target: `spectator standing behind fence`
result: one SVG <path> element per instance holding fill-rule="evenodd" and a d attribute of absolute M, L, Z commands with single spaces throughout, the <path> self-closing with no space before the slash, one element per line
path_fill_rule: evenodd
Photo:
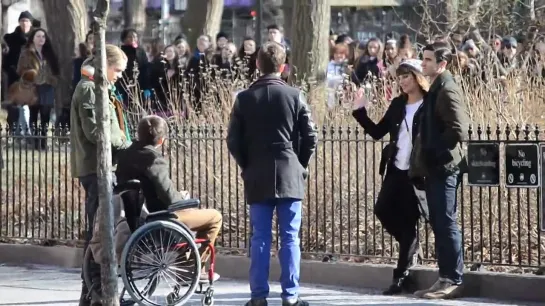
<path fill-rule="evenodd" d="M 36 139 L 34 143 L 35 149 L 47 149 L 47 139 L 45 138 L 51 117 L 51 113 L 55 105 L 55 90 L 60 72 L 58 59 L 54 51 L 47 33 L 44 29 L 36 28 L 30 35 L 24 50 L 21 53 L 17 67 L 18 74 L 22 75 L 26 72 L 32 70 L 36 71 L 37 75 L 33 82 L 37 88 L 38 100 L 36 104 L 29 106 L 30 114 L 29 122 L 31 127 L 36 129 L 33 134 L 44 137 Z M 38 127 L 38 115 L 40 119 L 40 124 Z"/>
<path fill-rule="evenodd" d="M 305 306 L 309 304 L 299 298 L 300 256 L 299 232 L 301 224 L 302 204 L 301 200 L 304 199 L 308 164 L 317 144 L 317 130 L 311 118 L 310 110 L 302 92 L 295 88 L 289 86 L 280 78 L 286 56 L 285 49 L 281 44 L 274 42 L 266 42 L 259 51 L 257 65 L 263 75 L 246 90 L 239 93 L 232 109 L 227 138 L 228 149 L 242 170 L 241 174 L 248 203 L 250 203 L 250 220 L 252 228 L 251 249 L 251 262 L 249 279 L 251 291 L 251 299 L 246 306 L 266 306 L 269 293 L 269 268 L 272 237 L 272 221 L 275 208 L 278 217 L 280 245 L 279 256 L 281 268 L 281 284 L 283 305 Z"/>
<path fill-rule="evenodd" d="M 27 44 L 28 37 L 32 29 L 32 22 L 34 19 L 31 13 L 27 11 L 23 11 L 18 18 L 19 23 L 14 32 L 4 35 L 4 40 L 7 46 L 7 53 L 3 59 L 2 64 L 2 69 L 7 73 L 7 86 L 4 90 L 8 88 L 19 79 L 20 76 L 17 72 L 17 67 L 21 52 Z M 19 135 L 27 131 L 16 131 L 16 124 L 24 125 L 28 129 L 28 120 L 21 120 L 28 115 L 28 106 L 7 105 L 7 122 L 15 134 Z"/>
<path fill-rule="evenodd" d="M 122 32 L 121 37 L 122 44 L 121 48 L 128 58 L 127 67 L 122 79 L 119 80 L 117 84 L 117 91 L 121 94 L 123 102 L 127 107 L 132 102 L 142 103 L 142 98 L 147 99 L 151 98 L 151 90 L 149 79 L 149 63 L 147 55 L 144 49 L 139 44 L 139 39 L 136 30 L 132 29 L 127 29 Z"/>
<path fill-rule="evenodd" d="M 172 115 L 171 112 L 181 112 L 183 111 L 181 103 L 182 97 L 182 93 L 179 84 L 182 83 L 181 75 L 181 71 L 179 68 L 179 58 L 176 46 L 174 45 L 169 45 L 164 49 L 162 57 L 156 59 L 153 63 L 151 71 L 151 78 L 152 84 L 155 94 L 155 100 L 152 106 L 152 111 L 156 113 L 161 113 L 168 117 Z"/>
<path fill-rule="evenodd" d="M 196 54 L 191 57 L 187 65 L 185 76 L 189 83 L 189 94 L 193 109 L 196 113 L 200 113 L 202 109 L 201 100 L 203 92 L 206 92 L 206 73 L 209 69 L 211 56 L 209 56 L 212 48 L 209 38 L 205 35 L 201 35 L 197 40 L 197 47 Z"/>
<path fill-rule="evenodd" d="M 72 99 L 71 110 L 71 132 L 70 136 L 72 177 L 77 177 L 85 191 L 85 211 L 87 215 L 87 224 L 84 249 L 84 255 L 92 236 L 94 219 L 99 203 L 98 195 L 97 160 L 97 130 L 95 112 L 96 105 L 94 76 L 95 69 L 91 57 L 82 64 L 81 79 L 76 88 Z M 112 45 L 106 45 L 107 69 L 105 74 L 110 85 L 110 108 L 111 140 L 113 157 L 111 162 L 116 165 L 116 156 L 119 151 L 128 147 L 130 139 L 126 133 L 122 104 L 113 95 L 113 85 L 122 75 L 127 66 L 127 57 L 119 47 Z M 100 301 L 90 301 L 87 296 L 89 290 L 83 282 L 79 306 L 101 306 Z M 91 260 L 91 279 L 96 288 L 100 288 L 100 265 Z"/>
<path fill-rule="evenodd" d="M 329 109 L 333 109 L 335 107 L 339 104 L 337 92 L 342 91 L 342 85 L 348 72 L 348 58 L 349 48 L 347 44 L 343 43 L 339 43 L 334 46 L 333 51 L 333 56 L 332 60 L 328 64 L 326 73 L 327 83 L 327 105 Z"/>
<path fill-rule="evenodd" d="M 241 66 L 243 70 L 245 78 L 249 80 L 253 80 L 257 69 L 256 68 L 257 53 L 256 50 L 257 48 L 255 40 L 251 37 L 245 37 L 239 49 L 238 60 L 241 61 Z"/>
<path fill-rule="evenodd" d="M 457 223 L 457 189 L 463 174 L 467 168 L 467 163 L 461 147 L 462 140 L 467 136 L 470 120 L 461 89 L 456 83 L 452 75 L 447 69 L 452 60 L 451 46 L 446 43 L 437 42 L 424 47 L 422 70 L 432 81 L 430 89 L 424 100 L 422 121 L 420 127 L 420 144 L 416 144 L 414 149 L 416 157 L 412 160 L 410 177 L 426 177 L 425 184 L 426 196 L 428 203 L 430 224 L 435 236 L 435 246 L 439 269 L 439 279 L 431 288 L 415 292 L 416 296 L 431 299 L 455 298 L 460 294 L 464 267 L 463 260 L 461 233 Z"/>
<path fill-rule="evenodd" d="M 275 42 L 281 44 L 285 49 L 286 59 L 284 67 L 281 76 L 283 80 L 288 81 L 291 74 L 292 74 L 290 62 L 291 48 L 284 35 L 284 31 L 282 27 L 276 24 L 272 24 L 267 27 L 268 37 L 268 42 Z"/>
<path fill-rule="evenodd" d="M 383 48 L 381 41 L 377 38 L 371 38 L 366 44 L 362 54 L 357 58 L 355 63 L 353 72 L 351 77 L 352 81 L 358 85 L 362 85 L 367 82 L 371 82 L 373 78 L 377 78 L 381 76 L 381 72 L 383 68 L 382 58 Z"/>
<path fill-rule="evenodd" d="M 413 146 L 420 123 L 419 119 L 424 99 L 430 85 L 422 73 L 421 61 L 411 59 L 401 63 L 396 72 L 402 93 L 393 99 L 382 119 L 376 125 L 368 116 L 366 108 L 367 102 L 361 88 L 355 101 L 355 109 L 352 114 L 358 122 L 373 139 L 379 140 L 389 133 L 389 143 L 382 151 L 379 173 L 385 176 L 374 210 L 375 214 L 383 226 L 399 243 L 399 255 L 396 268 L 393 273 L 393 282 L 389 288 L 382 293 L 386 295 L 398 294 L 405 290 L 409 290 L 410 278 L 409 269 L 417 263 L 418 255 L 422 256 L 417 233 L 418 222 L 420 217 L 428 218 L 428 211 L 422 181 L 414 182 L 410 180 L 408 173 Z"/>
<path fill-rule="evenodd" d="M 177 49 L 179 65 L 178 69 L 184 72 L 186 68 L 192 55 L 190 47 L 186 40 L 182 39 L 181 39 L 174 41 L 174 45 L 175 45 Z"/>

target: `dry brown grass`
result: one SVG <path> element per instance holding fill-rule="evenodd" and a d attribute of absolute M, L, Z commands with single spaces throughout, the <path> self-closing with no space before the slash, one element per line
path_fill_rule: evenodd
<path fill-rule="evenodd" d="M 340 254 L 343 260 L 391 262 L 388 258 L 396 255 L 397 247 L 373 216 L 373 206 L 380 187 L 381 179 L 377 172 L 382 142 L 375 142 L 366 137 L 350 116 L 350 108 L 344 103 L 334 110 L 326 111 L 324 100 L 312 95 L 309 101 L 319 128 L 320 139 L 317 151 L 311 162 L 307 197 L 304 202 L 304 217 L 302 229 L 302 246 L 307 258 L 321 258 L 327 254 Z M 215 207 L 223 212 L 224 226 L 218 243 L 225 248 L 243 251 L 248 247 L 249 220 L 239 170 L 227 150 L 224 139 L 234 92 L 247 86 L 248 80 L 224 81 L 207 79 L 210 85 L 204 95 L 202 116 L 192 115 L 190 120 L 183 122 L 180 118 L 171 120 L 172 138 L 164 152 L 171 162 L 172 178 L 180 189 L 188 190 L 196 197 L 200 198 L 204 207 Z M 2 237 L 24 237 L 41 240 L 69 240 L 81 238 L 83 192 L 64 164 L 69 153 L 57 149 L 66 145 L 54 143 L 54 152 L 49 152 L 50 159 L 30 157 L 28 151 L 9 148 L 3 150 L 6 167 L 2 173 L 0 232 Z M 515 265 L 509 271 L 522 271 L 527 266 L 540 266 L 545 260 L 545 240 L 538 231 L 538 190 L 508 189 L 503 185 L 498 188 L 470 188 L 464 185 L 460 190 L 460 223 L 463 229 L 466 262 L 481 262 L 493 265 Z M 543 123 L 545 85 L 528 82 L 521 73 L 499 92 L 496 80 L 470 85 L 464 81 L 467 102 L 474 125 L 493 125 Z M 379 120 L 388 105 L 379 89 L 370 111 L 374 120 Z M 421 236 L 426 258 L 434 259 L 433 234 L 427 228 L 422 230 Z M 181 100 L 190 101 L 187 90 L 176 99 L 169 102 L 169 110 L 176 111 L 180 109 Z M 144 102 L 138 102 L 131 112 L 136 118 L 145 112 Z M 33 180 L 29 169 L 39 169 L 40 177 Z M 184 87 L 188 84 L 173 84 L 173 88 Z M 504 133 L 498 138 L 506 139 Z"/>

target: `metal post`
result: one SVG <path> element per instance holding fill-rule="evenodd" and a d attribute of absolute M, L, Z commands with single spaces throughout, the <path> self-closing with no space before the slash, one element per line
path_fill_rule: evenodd
<path fill-rule="evenodd" d="M 257 3 L 257 7 L 256 11 L 257 15 L 256 21 L 257 25 L 256 30 L 257 31 L 256 36 L 256 42 L 258 46 L 262 44 L 263 42 L 262 34 L 263 30 L 263 26 L 262 22 L 263 16 L 263 0 L 258 0 Z"/>
<path fill-rule="evenodd" d="M 161 31 L 164 45 L 165 44 L 166 46 L 169 42 L 168 41 L 168 34 L 170 6 L 168 0 L 162 0 L 161 7 Z"/>

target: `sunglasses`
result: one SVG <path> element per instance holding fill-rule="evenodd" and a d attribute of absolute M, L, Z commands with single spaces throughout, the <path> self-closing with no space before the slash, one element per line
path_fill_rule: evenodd
<path fill-rule="evenodd" d="M 505 49 L 515 49 L 518 47 L 515 45 L 510 44 L 506 44 L 502 47 Z"/>

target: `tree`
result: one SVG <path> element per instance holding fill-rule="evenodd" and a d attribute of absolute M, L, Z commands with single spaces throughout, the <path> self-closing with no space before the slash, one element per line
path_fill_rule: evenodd
<path fill-rule="evenodd" d="M 183 23 L 184 31 L 190 44 L 195 44 L 197 39 L 201 35 L 208 35 L 214 38 L 220 30 L 223 12 L 224 0 L 196 0 L 187 2 L 187 8 Z M 205 14 L 201 13 L 205 11 Z"/>
<path fill-rule="evenodd" d="M 93 22 L 92 27 L 95 40 L 94 61 L 95 71 L 94 75 L 96 104 L 97 142 L 97 166 L 99 201 L 98 216 L 100 240 L 104 251 L 101 266 L 102 298 L 102 305 L 106 305 L 119 306 L 119 299 L 117 285 L 117 265 L 115 257 L 114 240 L 114 225 L 112 199 L 112 155 L 110 135 L 111 133 L 109 103 L 108 86 L 108 82 L 105 76 L 107 70 L 106 47 L 106 38 L 107 18 L 109 11 L 109 0 L 98 0 L 96 8 L 93 14 Z"/>
<path fill-rule="evenodd" d="M 330 21 L 330 5 L 329 0 L 299 0 L 294 2 L 292 20 L 293 20 L 291 33 L 306 33 L 292 40 L 291 57 L 291 61 L 296 68 L 298 77 L 313 82 L 321 83 L 325 80 L 325 76 L 329 55 L 329 46 L 328 42 Z"/>
<path fill-rule="evenodd" d="M 141 34 L 144 32 L 146 25 L 146 8 L 147 0 L 124 0 L 123 5 L 124 20 L 125 24 L 125 28 L 134 28 L 137 32 Z"/>
<path fill-rule="evenodd" d="M 73 76 L 73 68 L 71 59 L 75 57 L 75 51 L 80 43 L 84 42 L 87 30 L 87 10 L 85 0 L 48 0 L 43 2 L 43 7 L 46 19 L 50 39 L 59 60 L 60 76 L 59 81 L 56 87 L 56 107 L 69 107 L 71 99 L 71 83 Z"/>

